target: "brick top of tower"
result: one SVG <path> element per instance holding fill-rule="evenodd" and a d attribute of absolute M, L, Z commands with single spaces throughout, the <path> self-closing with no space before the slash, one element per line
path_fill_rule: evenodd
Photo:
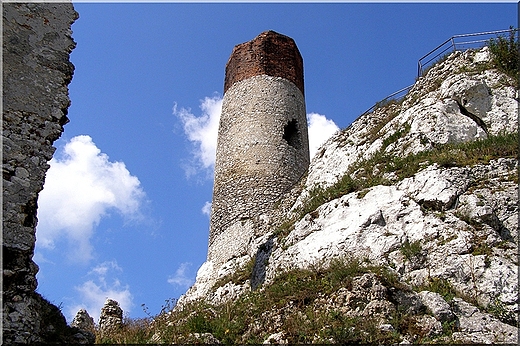
<path fill-rule="evenodd" d="M 303 60 L 299 51 L 293 39 L 287 36 L 271 31 L 267 31 L 262 33 L 252 40 L 235 46 L 226 66 L 226 72 L 224 86 L 224 93 L 236 82 L 258 75 L 266 75 L 285 78 L 295 84 L 302 93 L 304 93 Z"/>

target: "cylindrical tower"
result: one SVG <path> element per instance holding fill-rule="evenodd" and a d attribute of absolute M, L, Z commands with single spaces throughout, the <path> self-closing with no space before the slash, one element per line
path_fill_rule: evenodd
<path fill-rule="evenodd" d="M 303 61 L 299 51 L 293 39 L 272 31 L 268 31 L 261 34 L 251 41 L 235 46 L 226 66 L 222 112 L 219 126 L 210 230 L 208 259 L 214 247 L 221 249 L 233 247 L 233 244 L 216 244 L 220 242 L 230 242 L 236 235 L 231 237 L 224 234 L 228 228 L 238 221 L 243 222 L 272 209 L 275 202 L 297 182 L 307 170 L 309 162 L 308 136 L 304 96 Z"/>

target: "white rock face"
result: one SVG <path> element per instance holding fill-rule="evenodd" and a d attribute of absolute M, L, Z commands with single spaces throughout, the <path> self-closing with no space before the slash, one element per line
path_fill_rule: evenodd
<path fill-rule="evenodd" d="M 391 104 L 387 109 L 379 109 L 356 120 L 346 129 L 332 137 L 321 147 L 310 165 L 305 191 L 299 200 L 305 199 L 309 190 L 316 186 L 330 186 L 347 171 L 352 164 L 363 158 L 368 158 L 382 148 L 384 140 L 404 129 L 406 124 L 411 127 L 402 137 L 385 148 L 386 152 L 402 156 L 430 149 L 435 145 L 456 142 L 464 142 L 484 138 L 489 134 L 497 134 L 501 132 L 516 132 L 518 125 L 518 93 L 511 78 L 495 70 L 485 70 L 481 72 L 460 72 L 474 68 L 484 61 L 483 55 L 490 55 L 486 48 L 479 52 L 455 52 L 451 58 L 429 70 L 425 76 L 420 78 L 404 99 L 401 105 Z M 466 111 L 461 110 L 462 106 Z"/>
<path fill-rule="evenodd" d="M 460 332 L 453 333 L 454 340 L 464 343 L 474 343 L 493 344 L 497 343 L 518 344 L 518 330 L 516 327 L 502 323 L 489 314 L 481 313 L 478 309 L 459 298 L 454 298 L 454 306 L 455 314 L 458 316 Z"/>
<path fill-rule="evenodd" d="M 424 291 L 420 291 L 419 294 L 420 299 L 437 320 L 442 321 L 451 321 L 456 318 L 453 313 L 449 304 L 444 300 L 440 294 L 434 292 Z"/>
<path fill-rule="evenodd" d="M 516 183 L 506 181 L 495 187 L 491 184 L 478 190 L 476 194 L 468 188 L 477 181 L 473 178 L 486 171 L 493 176 L 498 165 L 504 168 L 510 167 L 509 174 L 516 174 L 517 160 L 510 159 L 473 168 L 453 168 L 447 169 L 431 166 L 394 186 L 374 186 L 363 198 L 359 198 L 357 193 L 351 193 L 323 205 L 297 222 L 294 229 L 272 253 L 266 277 L 270 280 L 283 269 L 298 267 L 304 268 L 335 257 L 369 258 L 371 262 L 393 266 L 399 274 L 416 284 L 420 284 L 430 277 L 447 278 L 461 291 L 473 294 L 478 301 L 485 305 L 497 300 L 510 305 L 513 312 L 518 307 L 514 301 L 518 289 L 517 270 L 514 257 L 516 250 L 517 226 L 513 223 L 509 229 L 497 215 L 503 215 L 518 202 Z M 422 247 L 421 260 L 409 261 L 399 252 L 406 240 L 410 243 L 419 241 Z M 485 199 L 484 195 L 493 196 L 496 187 L 509 197 L 509 203 L 500 206 Z M 483 218 L 495 228 L 486 224 L 481 230 L 471 226 L 472 220 L 476 221 Z M 479 254 L 478 247 L 492 251 L 490 255 Z M 474 209 L 465 200 L 477 201 Z M 504 248 L 493 249 L 500 243 Z"/>

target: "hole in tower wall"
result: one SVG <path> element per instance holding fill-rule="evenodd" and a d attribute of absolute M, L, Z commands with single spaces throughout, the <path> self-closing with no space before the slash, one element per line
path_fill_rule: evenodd
<path fill-rule="evenodd" d="M 299 134 L 298 125 L 297 121 L 294 119 L 290 121 L 284 126 L 284 130 L 283 139 L 286 140 L 289 145 L 297 149 L 301 148 L 301 143 Z"/>

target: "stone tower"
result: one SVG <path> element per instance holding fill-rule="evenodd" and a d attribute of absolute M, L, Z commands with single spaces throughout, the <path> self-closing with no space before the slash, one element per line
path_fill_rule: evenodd
<path fill-rule="evenodd" d="M 272 31 L 262 33 L 251 41 L 235 46 L 226 66 L 223 103 L 218 135 L 208 255 L 208 259 L 220 263 L 244 250 L 254 233 L 254 218 L 272 209 L 276 201 L 296 183 L 307 170 L 309 163 L 308 135 L 304 94 L 303 60 L 293 39 Z"/>

